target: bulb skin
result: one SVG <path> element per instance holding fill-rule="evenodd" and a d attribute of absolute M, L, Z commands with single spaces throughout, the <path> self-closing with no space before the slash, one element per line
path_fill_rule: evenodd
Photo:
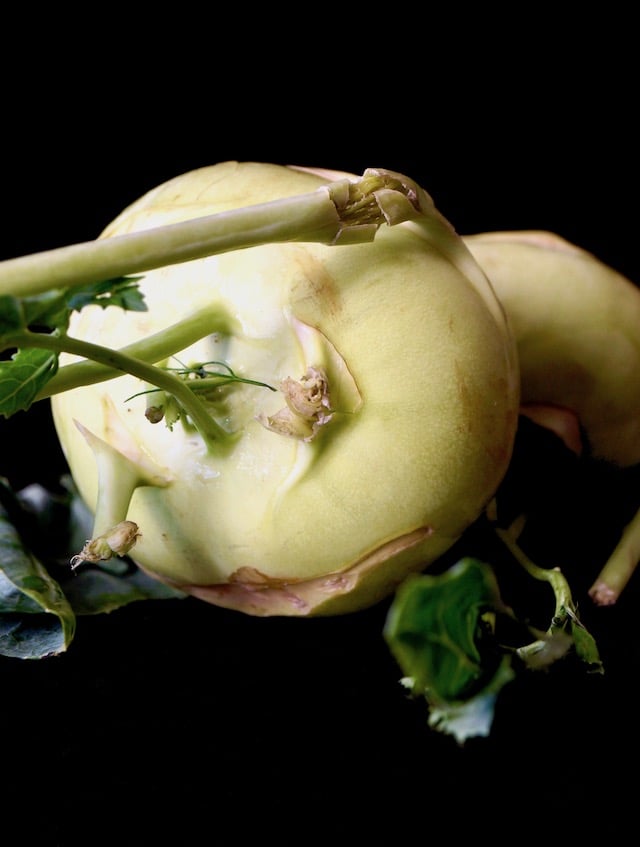
<path fill-rule="evenodd" d="M 181 363 L 224 361 L 239 374 L 277 388 L 274 392 L 257 385 L 237 384 L 212 398 L 212 412 L 229 434 L 229 443 L 211 451 L 193 428 L 149 423 L 139 380 L 127 375 L 52 397 L 53 420 L 77 487 L 90 508 L 95 509 L 100 485 L 95 457 L 75 422 L 126 456 L 142 452 L 163 477 L 163 484 L 136 487 L 126 517 L 141 529 L 132 556 L 141 569 L 205 601 L 256 615 L 297 615 L 341 614 L 365 608 L 388 596 L 409 573 L 423 569 L 440 557 L 484 511 L 508 468 L 517 426 L 520 386 L 514 340 L 491 286 L 481 287 L 464 271 L 472 260 L 462 240 L 452 234 L 465 262 L 401 224 L 382 228 L 371 243 L 336 246 L 297 242 L 252 247 L 149 271 L 140 282 L 149 311 L 130 313 L 90 306 L 74 316 L 69 333 L 119 349 L 205 309 L 212 314 L 212 333 L 176 355 Z M 258 163 L 225 162 L 187 173 L 155 188 L 123 211 L 103 233 L 104 238 L 315 190 L 332 178 L 329 173 Z M 310 374 L 326 376 L 326 395 L 317 403 L 318 419 L 282 388 L 306 384 Z M 279 417 L 294 418 L 293 434 L 264 424 Z M 301 408 L 309 426 L 297 428 Z"/>
<path fill-rule="evenodd" d="M 518 348 L 523 412 L 531 409 L 531 417 L 543 423 L 543 415 L 553 429 L 553 417 L 563 410 L 571 414 L 584 434 L 587 449 L 594 458 L 622 467 L 632 467 L 640 462 L 640 292 L 634 283 L 590 253 L 552 232 L 527 230 L 481 233 L 463 237 L 466 244 L 489 278 L 507 314 Z M 575 433 L 560 436 L 577 451 L 583 448 L 576 443 Z"/>

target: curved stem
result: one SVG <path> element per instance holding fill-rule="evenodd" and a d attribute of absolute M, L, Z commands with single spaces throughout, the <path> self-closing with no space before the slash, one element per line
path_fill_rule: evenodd
<path fill-rule="evenodd" d="M 233 333 L 228 317 L 220 314 L 217 309 L 204 309 L 157 333 L 120 349 L 119 354 L 144 362 L 152 364 L 166 359 L 191 345 L 202 338 L 216 332 Z M 121 370 L 100 361 L 86 359 L 83 361 L 63 366 L 49 381 L 37 396 L 35 400 L 41 400 L 74 388 L 113 379 L 121 375 Z"/>
<path fill-rule="evenodd" d="M 555 617 L 565 617 L 565 609 L 573 606 L 573 601 L 569 584 L 559 568 L 543 568 L 535 564 L 522 550 L 515 540 L 510 530 L 504 530 L 494 526 L 495 533 L 503 542 L 520 565 L 535 579 L 548 582 L 554 592 L 556 600 Z"/>
<path fill-rule="evenodd" d="M 118 351 L 88 342 L 72 338 L 64 334 L 59 335 L 38 333 L 25 330 L 7 339 L 8 345 L 20 348 L 33 348 L 48 349 L 58 353 L 65 352 L 91 359 L 109 368 L 124 373 L 128 373 L 173 395 L 189 415 L 210 450 L 219 446 L 221 442 L 228 441 L 229 436 L 212 418 L 204 405 L 193 393 L 186 383 L 169 372 L 144 362 Z"/>
<path fill-rule="evenodd" d="M 542 568 L 534 563 L 524 552 L 516 542 L 518 532 L 514 532 L 513 526 L 521 522 L 517 522 L 505 531 L 494 524 L 494 531 L 499 539 L 503 542 L 515 559 L 534 579 L 547 582 L 553 590 L 555 597 L 555 610 L 546 633 L 546 638 L 540 638 L 519 648 L 516 652 L 523 659 L 529 663 L 539 661 L 539 656 L 544 656 L 549 648 L 550 640 L 554 637 L 562 638 L 561 634 L 565 631 L 567 624 L 579 624 L 569 584 L 559 568 Z M 569 641 L 565 636 L 561 651 L 568 647 Z"/>

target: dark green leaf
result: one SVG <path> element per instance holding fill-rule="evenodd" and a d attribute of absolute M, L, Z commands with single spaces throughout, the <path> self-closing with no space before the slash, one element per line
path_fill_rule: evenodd
<path fill-rule="evenodd" d="M 80 569 L 74 572 L 73 577 L 64 584 L 65 593 L 76 615 L 90 615 L 110 612 L 130 603 L 143 600 L 168 599 L 185 598 L 185 594 L 169 587 L 147 575 L 137 567 L 129 566 L 119 576 L 102 567 L 89 567 L 85 570 Z"/>
<path fill-rule="evenodd" d="M 3 294 L 0 298 L 0 339 L 5 335 L 10 334 L 25 328 L 26 324 L 21 302 L 18 298 Z"/>
<path fill-rule="evenodd" d="M 24 508 L 24 532 L 34 539 L 32 547 L 45 564 L 58 573 L 58 581 L 68 601 L 76 615 L 106 613 L 137 600 L 174 599 L 185 595 L 148 576 L 127 559 L 116 558 L 96 566 L 85 566 L 73 571 L 69 563 L 73 553 L 80 549 L 87 538 L 91 537 L 93 520 L 91 513 L 78 494 L 70 477 L 66 476 L 61 481 L 65 493 L 54 495 L 39 484 L 33 484 L 19 492 L 14 501 L 18 508 Z"/>
<path fill-rule="evenodd" d="M 604 674 L 604 668 L 595 639 L 590 633 L 579 621 L 572 619 L 571 631 L 576 652 L 580 659 L 587 664 L 592 672 Z"/>
<path fill-rule="evenodd" d="M 58 366 L 58 355 L 48 350 L 32 348 L 18 351 L 9 361 L 0 361 L 0 416 L 9 417 L 18 411 L 29 409 L 40 391 L 48 381 L 56 373 Z"/>
<path fill-rule="evenodd" d="M 137 284 L 140 277 L 121 277 L 92 284 L 73 289 L 67 297 L 67 305 L 69 309 L 78 311 L 89 305 L 97 305 L 105 308 L 109 306 L 118 306 L 125 310 L 132 311 L 146 311 L 146 304 Z"/>
<path fill-rule="evenodd" d="M 466 557 L 442 574 L 410 576 L 399 588 L 389 610 L 383 636 L 405 675 L 402 682 L 414 696 L 424 697 L 429 707 L 429 725 L 439 731 L 452 735 L 461 744 L 470 737 L 488 735 L 493 722 L 495 701 L 501 689 L 513 679 L 512 653 L 499 646 L 494 638 L 493 627 L 497 615 L 511 616 L 511 612 L 503 605 L 493 571 L 487 564 Z"/>
<path fill-rule="evenodd" d="M 31 328 L 38 328 L 42 331 L 44 329 L 66 331 L 69 321 L 70 311 L 66 303 L 67 294 L 66 290 L 53 290 L 34 297 L 23 298 L 22 303 L 25 319 L 25 325 Z"/>
<path fill-rule="evenodd" d="M 72 641 L 75 630 L 75 616 L 60 587 L 43 566 L 25 547 L 20 536 L 8 519 L 6 510 L 0 507 L 0 653 L 6 656 L 20 658 L 40 658 L 64 652 Z"/>
<path fill-rule="evenodd" d="M 504 657 L 491 637 L 488 612 L 503 608 L 492 569 L 475 559 L 464 559 L 440 575 L 417 575 L 406 580 L 399 588 L 389 611 L 384 634 L 390 649 L 406 676 L 412 680 L 414 691 L 427 694 L 433 703 L 464 702 L 484 689 L 491 681 Z"/>

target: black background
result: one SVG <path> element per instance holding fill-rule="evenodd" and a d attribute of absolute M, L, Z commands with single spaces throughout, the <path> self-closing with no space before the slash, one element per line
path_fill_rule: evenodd
<path fill-rule="evenodd" d="M 589 676 L 571 666 L 517 679 L 502 694 L 491 737 L 460 746 L 428 729 L 423 705 L 407 700 L 381 635 L 386 605 L 340 619 L 251 619 L 191 600 L 136 604 L 109 615 L 82 619 L 68 653 L 39 663 L 0 659 L 0 716 L 3 782 L 2 826 L 30 844 L 202 844 L 273 843 L 394 844 L 427 842 L 431 838 L 566 839 L 623 833 L 634 817 L 636 756 L 640 752 L 636 684 L 640 663 L 640 640 L 635 629 L 640 598 L 635 582 L 615 609 L 593 610 L 585 594 L 611 536 L 608 524 L 617 490 L 606 473 L 585 484 L 544 461 L 534 464 L 536 485 L 550 494 L 557 548 L 577 584 L 577 598 L 604 657 L 605 676 Z M 422 185 L 460 233 L 529 227 L 554 230 L 640 282 L 637 229 L 636 68 L 624 34 L 633 27 L 623 20 L 578 20 L 563 28 L 551 14 L 537 18 L 435 21 L 402 19 L 292 22 L 276 11 L 246 14 L 246 19 L 156 18 L 135 32 L 126 13 L 107 11 L 95 20 L 15 22 L 4 33 L 20 47 L 6 67 L 2 136 L 2 259 L 95 237 L 123 207 L 156 184 L 193 168 L 229 159 L 312 165 L 358 172 L 373 165 L 404 172 Z M 0 471 L 15 485 L 56 478 L 63 463 L 44 408 L 0 422 Z"/>

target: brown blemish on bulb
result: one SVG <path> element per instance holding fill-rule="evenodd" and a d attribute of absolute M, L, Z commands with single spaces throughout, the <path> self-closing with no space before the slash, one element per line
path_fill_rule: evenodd
<path fill-rule="evenodd" d="M 294 314 L 300 319 L 316 325 L 320 316 L 324 315 L 335 317 L 342 311 L 342 305 L 339 288 L 334 278 L 326 269 L 323 264 L 308 253 L 302 251 L 295 257 L 299 273 L 291 289 L 291 302 Z"/>
<path fill-rule="evenodd" d="M 283 578 L 270 577 L 253 566 L 240 567 L 230 575 L 228 582 L 209 585 L 181 584 L 154 574 L 158 578 L 175 588 L 212 604 L 233 609 L 257 616 L 307 616 L 326 613 L 322 607 L 326 606 L 329 614 L 339 614 L 352 611 L 353 598 L 361 591 L 366 594 L 368 600 L 365 605 L 371 605 L 385 597 L 406 578 L 407 572 L 422 569 L 420 564 L 412 563 L 411 567 L 400 564 L 403 554 L 408 554 L 431 537 L 435 530 L 430 526 L 424 526 L 380 545 L 344 570 L 309 579 Z M 392 564 L 385 573 L 385 562 Z M 380 575 L 380 581 L 375 580 L 375 574 Z"/>

